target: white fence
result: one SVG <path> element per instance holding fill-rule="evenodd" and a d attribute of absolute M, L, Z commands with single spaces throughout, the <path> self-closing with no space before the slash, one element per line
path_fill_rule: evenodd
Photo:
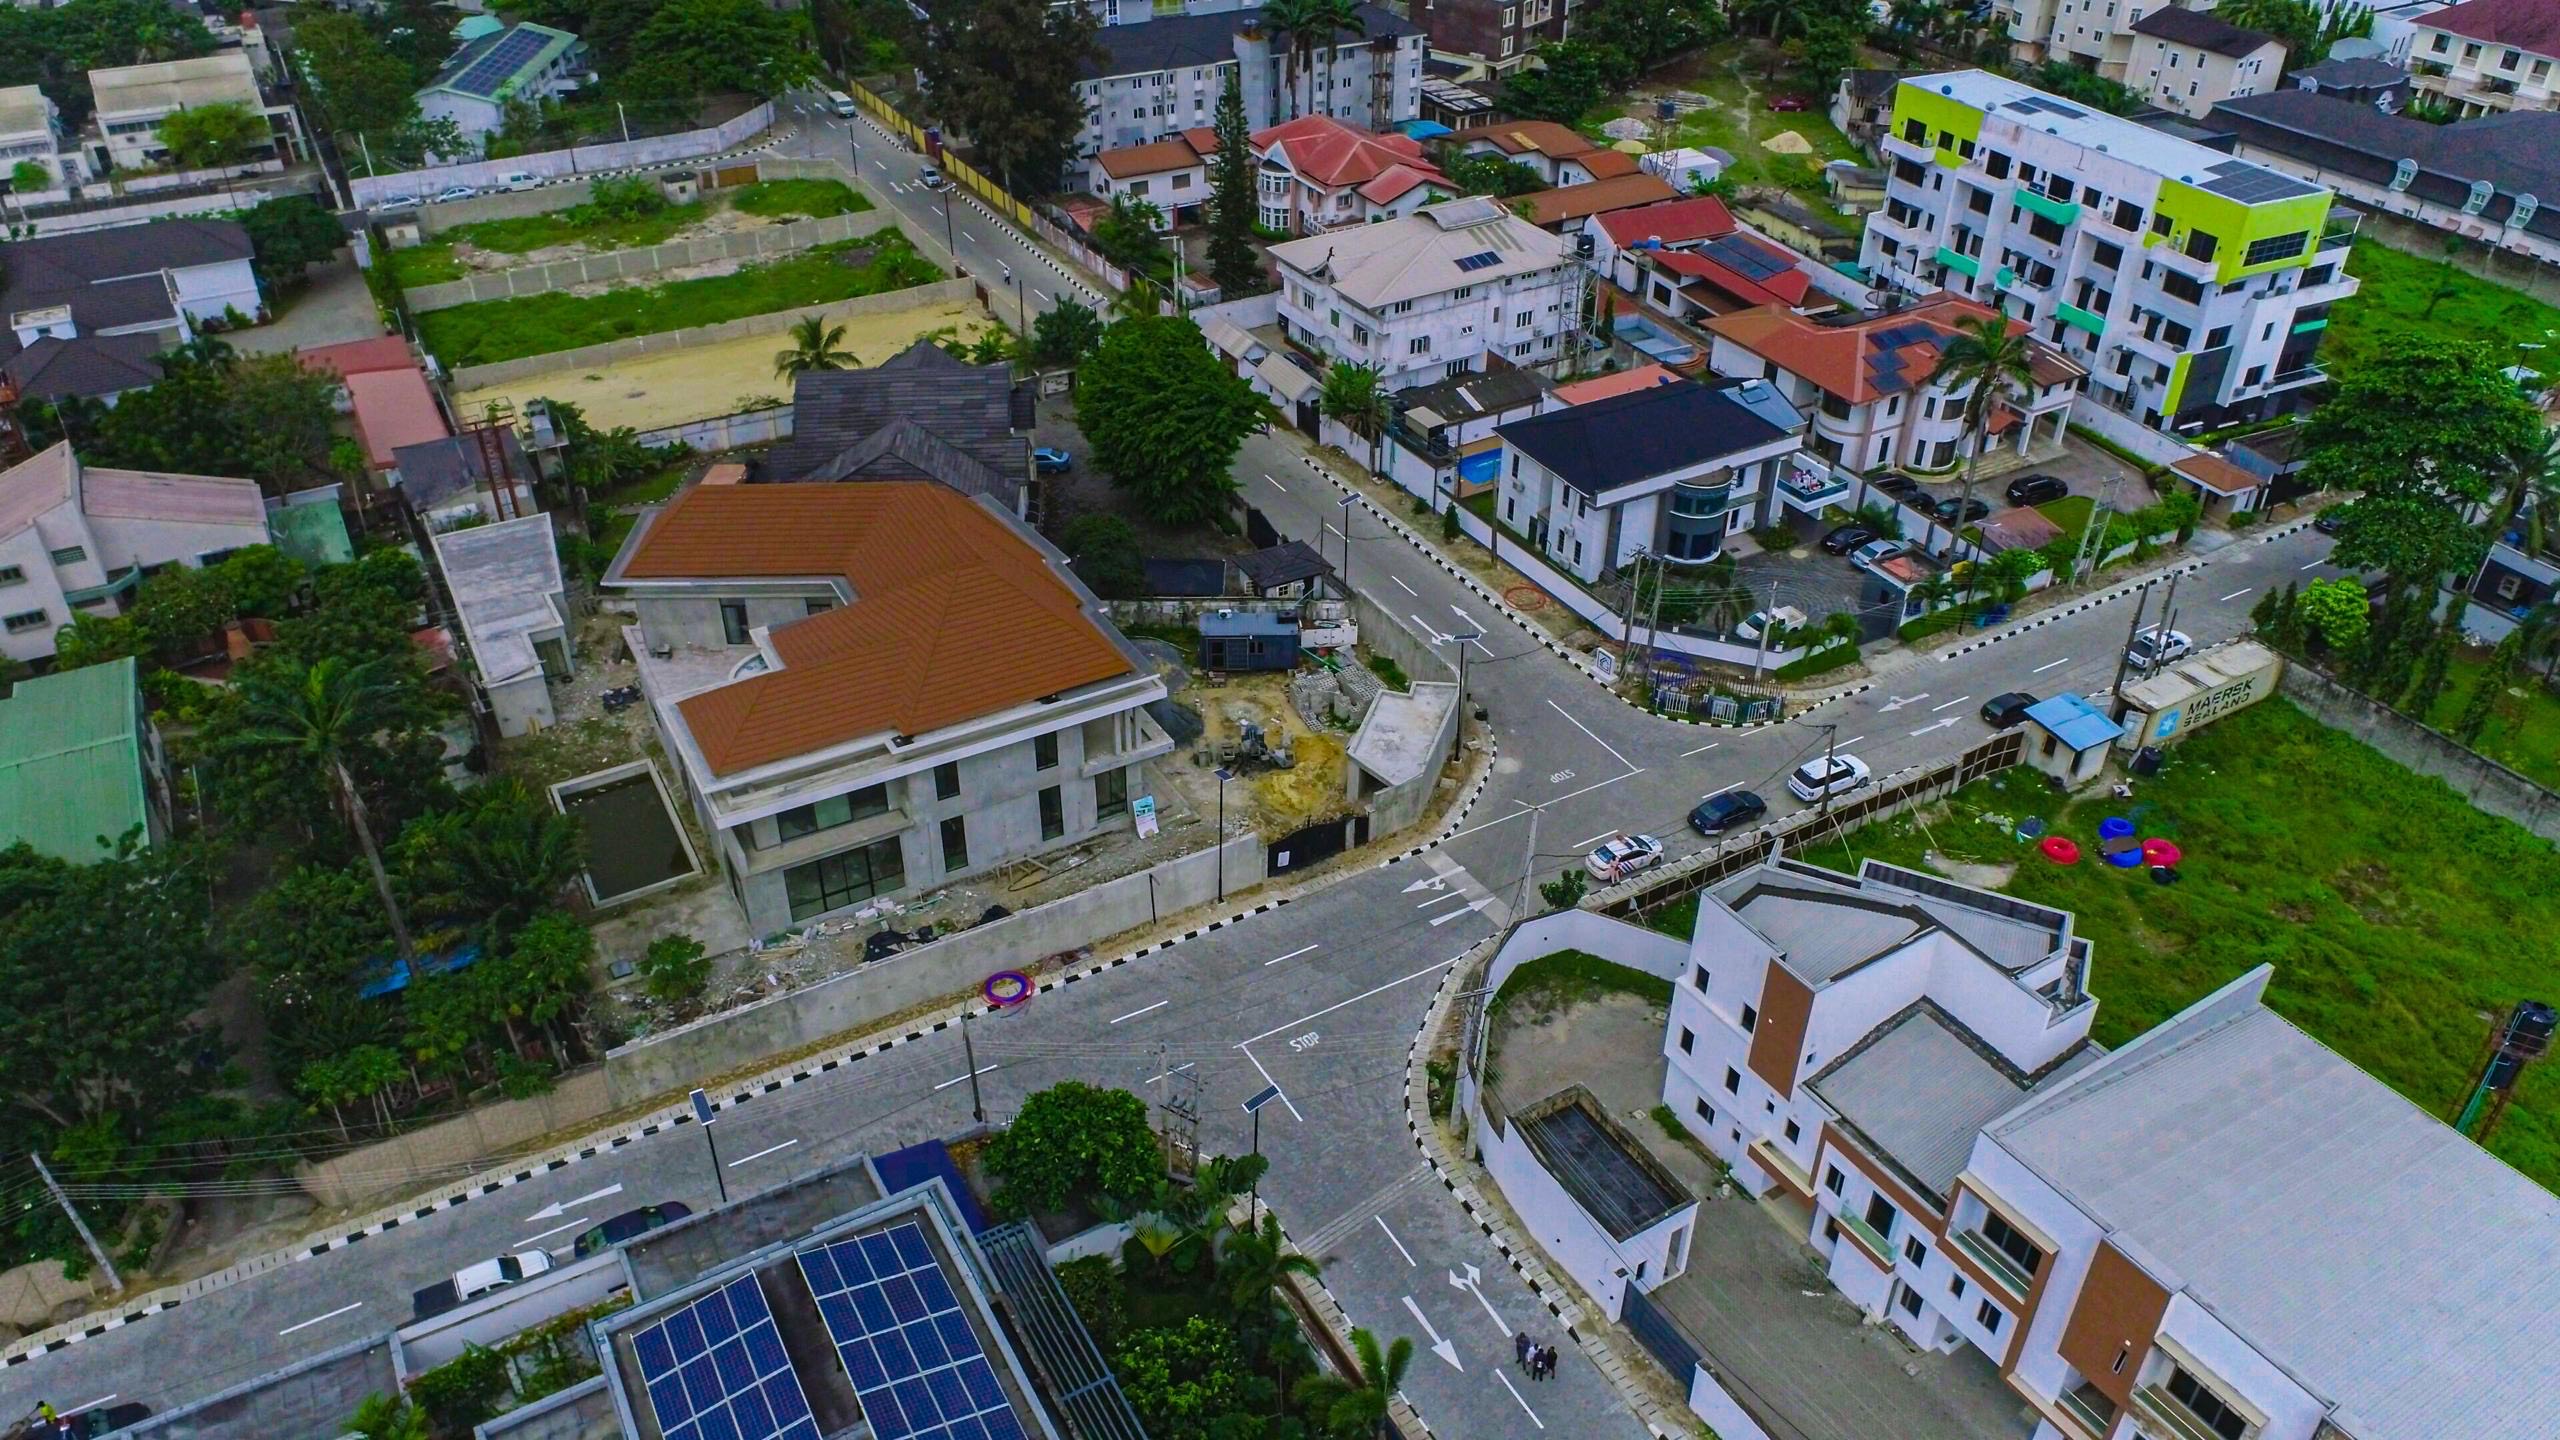
<path fill-rule="evenodd" d="M 2169 465 L 2199 453 L 2195 448 L 2173 437 L 2151 429 L 2134 418 L 2116 411 L 2084 394 L 2075 400 L 2068 416 L 2068 424 L 2084 429 L 2154 465 Z"/>
<path fill-rule="evenodd" d="M 394 197 L 422 199 L 453 186 L 486 186 L 519 171 L 545 182 L 582 177 L 598 172 L 658 167 L 713 156 L 736 147 L 772 126 L 773 106 L 767 101 L 720 125 L 703 129 L 622 142 L 582 146 L 506 158 L 434 167 L 413 171 L 353 178 L 349 186 L 357 206 L 370 209 Z"/>

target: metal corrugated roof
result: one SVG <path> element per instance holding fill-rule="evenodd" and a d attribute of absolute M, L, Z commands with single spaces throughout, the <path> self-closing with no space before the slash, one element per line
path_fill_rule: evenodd
<path fill-rule="evenodd" d="M 1997 1060 L 1981 1043 L 1929 1005 L 1915 1005 L 1876 1030 L 1807 1083 L 1809 1088 L 1892 1162 L 1944 1203 L 1968 1160 L 1979 1129 L 2016 1107 L 2031 1092 L 2030 1078 Z M 2051 1073 L 2069 1074 L 2097 1058 L 2098 1051 L 2077 1050 Z"/>
<path fill-rule="evenodd" d="M 114 841 L 136 826 L 147 826 L 148 808 L 143 775 L 136 661 L 126 658 L 21 681 L 0 708 L 0 844 L 23 841 L 42 853 L 75 862 L 97 860 Z"/>

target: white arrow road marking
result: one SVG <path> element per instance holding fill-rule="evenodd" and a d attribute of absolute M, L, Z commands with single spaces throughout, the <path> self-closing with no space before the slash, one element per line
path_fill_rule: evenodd
<path fill-rule="evenodd" d="M 1430 924 L 1434 927 L 1453 921 L 1468 913 L 1478 911 L 1493 903 L 1495 897 L 1489 895 L 1475 900 L 1464 906 L 1459 910 L 1446 913 L 1431 920 Z"/>
<path fill-rule="evenodd" d="M 1410 595 L 1418 598 L 1418 592 L 1399 577 L 1391 574 L 1390 578 Z"/>
<path fill-rule="evenodd" d="M 1423 1311 L 1410 1295 L 1402 1297 L 1403 1303 L 1415 1320 L 1430 1337 L 1432 1351 L 1456 1369 L 1463 1371 L 1464 1367 L 1457 1355 L 1454 1345 L 1442 1337 L 1424 1315 Z"/>
<path fill-rule="evenodd" d="M 1497 1378 L 1529 1417 L 1539 1430 L 1544 1431 L 1543 1422 L 1529 1406 L 1505 1373 L 1497 1370 L 1495 1374 Z"/>
<path fill-rule="evenodd" d="M 1445 876 L 1435 874 L 1415 881 L 1402 888 L 1402 893 L 1412 893 L 1425 890 L 1437 891 L 1445 889 L 1448 883 Z"/>
<path fill-rule="evenodd" d="M 2070 662 L 2070 657 L 2065 657 L 2035 668 L 2031 673 L 2040 674 Z"/>
<path fill-rule="evenodd" d="M 1928 691 L 1909 697 L 1893 696 L 1888 703 L 1879 707 L 1879 713 L 1891 713 L 1929 697 Z"/>
<path fill-rule="evenodd" d="M 1475 1264 L 1465 1266 L 1467 1273 L 1463 1278 L 1454 1270 L 1449 1273 L 1450 1285 L 1459 1291 L 1472 1294 L 1507 1339 L 1514 1333 L 1513 1329 L 1492 1305 L 1481 1289 L 1481 1271 Z"/>
<path fill-rule="evenodd" d="M 590 1202 L 609 1198 L 622 1192 L 624 1187 L 620 1182 L 567 1201 L 553 1203 L 526 1217 L 527 1222 L 557 1219 L 569 1209 L 584 1205 Z"/>
<path fill-rule="evenodd" d="M 1437 645 L 1445 642 L 1450 638 L 1447 634 L 1438 631 L 1417 614 L 1409 614 L 1411 618 L 1428 634 L 1430 643 Z"/>
<path fill-rule="evenodd" d="M 287 1336 L 314 1325 L 361 1308 L 365 1302 L 359 1301 L 278 1331 L 279 1337 Z"/>
<path fill-rule="evenodd" d="M 1406 1259 L 1409 1266 L 1415 1266 L 1416 1262 L 1381 1216 L 1373 1216 L 1374 1220 L 1386 1234 L 1401 1256 Z"/>
<path fill-rule="evenodd" d="M 727 1168 L 737 1168 L 751 1162 L 796 1146 L 800 1142 L 795 1138 L 783 1142 L 732 1161 L 728 1162 Z"/>
<path fill-rule="evenodd" d="M 1912 736 L 1916 737 L 1949 727 L 1960 722 L 1961 717 L 1949 716 L 1909 732 Z"/>
<path fill-rule="evenodd" d="M 1453 602 L 1449 607 L 1464 622 L 1470 627 L 1480 631 L 1485 628 L 1484 624 Z"/>
<path fill-rule="evenodd" d="M 1284 961 L 1313 951 L 1320 948 L 1320 943 L 1308 945 L 1273 958 L 1264 962 L 1265 966 L 1275 965 Z"/>
<path fill-rule="evenodd" d="M 1943 703 L 1937 706 L 1931 707 L 1931 713 L 1937 713 L 1970 700 L 1970 695 L 1964 695 Z"/>
<path fill-rule="evenodd" d="M 1432 907 L 1450 900 L 1462 898 L 1462 892 L 1456 891 L 1450 891 L 1421 902 L 1414 907 L 1418 910 Z"/>
<path fill-rule="evenodd" d="M 578 1228 L 588 1223 L 588 1216 L 580 1215 L 551 1228 L 523 1238 L 517 1244 L 518 1248 L 529 1248 L 537 1242 L 554 1235 Z"/>

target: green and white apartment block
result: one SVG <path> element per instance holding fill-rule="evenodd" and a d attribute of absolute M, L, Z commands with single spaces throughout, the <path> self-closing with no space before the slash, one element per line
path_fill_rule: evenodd
<path fill-rule="evenodd" d="M 2344 268 L 2353 224 L 2331 219 L 2332 190 L 1982 71 L 1970 70 L 1906 78 L 1897 86 L 1886 136 L 1887 206 L 1870 219 L 1861 261 L 1877 285 L 1917 296 L 1947 289 L 2014 315 L 2089 370 L 2083 399 L 2152 429 L 2209 427 L 2297 409 L 2325 376 L 2314 361 L 2331 305 L 2358 288 Z"/>

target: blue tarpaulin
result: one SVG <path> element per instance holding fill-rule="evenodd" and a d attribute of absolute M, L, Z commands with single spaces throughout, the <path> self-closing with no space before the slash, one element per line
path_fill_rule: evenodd
<path fill-rule="evenodd" d="M 931 1140 L 873 1157 L 873 1164 L 887 1193 L 894 1195 L 927 1183 L 938 1177 L 944 1181 L 961 1216 L 974 1236 L 985 1232 L 991 1225 L 957 1168 L 945 1144 L 939 1140 Z"/>
<path fill-rule="evenodd" d="M 409 962 L 393 957 L 379 957 L 370 967 L 371 978 L 360 988 L 362 998 L 377 998 L 405 990 L 411 982 L 411 968 Z M 449 974 L 468 967 L 481 957 L 481 948 L 474 943 L 419 959 L 419 965 L 430 973 Z"/>

